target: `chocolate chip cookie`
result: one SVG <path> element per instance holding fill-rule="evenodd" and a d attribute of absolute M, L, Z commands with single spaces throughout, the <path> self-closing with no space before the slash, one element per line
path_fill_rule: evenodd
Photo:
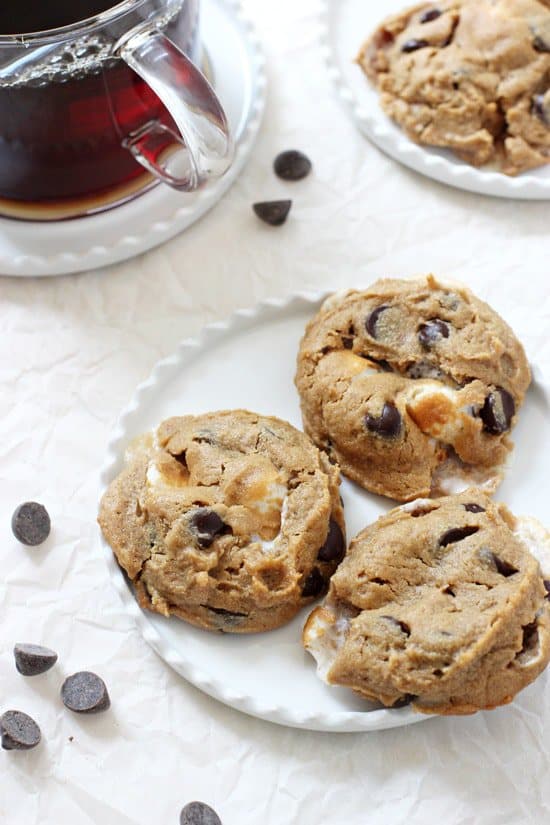
<path fill-rule="evenodd" d="M 550 162 L 550 3 L 546 0 L 444 0 L 440 2 L 419 4 L 385 20 L 365 44 L 358 57 L 359 64 L 379 90 L 382 109 L 416 142 L 451 149 L 463 160 L 475 166 L 496 162 L 505 174 L 514 175 Z"/>
<path fill-rule="evenodd" d="M 274 628 L 290 620 L 300 609 L 327 590 L 328 580 L 345 554 L 344 519 L 338 491 L 340 473 L 303 433 L 281 420 L 240 410 L 172 418 L 163 422 L 154 433 L 139 438 L 128 450 L 125 468 L 111 484 L 101 501 L 99 521 L 106 539 L 134 585 L 140 605 L 167 616 L 174 615 L 202 628 L 230 632 L 256 632 Z"/>
<path fill-rule="evenodd" d="M 345 559 L 334 575 L 324 605 L 315 609 L 304 626 L 303 643 L 318 662 L 319 675 L 331 684 L 349 687 L 366 698 L 394 708 L 409 703 L 423 713 L 465 714 L 505 704 L 544 670 L 550 658 L 550 581 L 550 534 L 531 519 L 517 519 L 504 507 L 477 490 L 469 490 L 457 496 L 413 501 L 394 509 L 359 534 L 351 543 Z M 546 567 L 544 572 L 529 548 L 536 550 Z"/>
<path fill-rule="evenodd" d="M 363 292 L 353 290 L 329 297 L 307 327 L 299 350 L 296 383 L 300 395 L 304 427 L 315 443 L 339 463 L 343 473 L 369 490 L 402 501 L 424 496 L 453 492 L 475 484 L 495 489 L 512 445 L 509 435 L 531 377 L 522 346 L 506 323 L 487 305 L 462 286 L 441 283 L 432 276 L 412 280 L 382 279 Z"/>

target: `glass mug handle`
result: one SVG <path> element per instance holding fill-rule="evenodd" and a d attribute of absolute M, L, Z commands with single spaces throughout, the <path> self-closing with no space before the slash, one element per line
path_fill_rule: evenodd
<path fill-rule="evenodd" d="M 216 94 L 203 74 L 181 50 L 162 32 L 148 25 L 132 31 L 117 44 L 117 53 L 153 90 L 170 113 L 181 134 L 175 135 L 173 130 L 158 121 L 151 121 L 124 139 L 123 144 L 133 155 L 137 161 L 159 180 L 181 191 L 194 191 L 211 178 L 219 177 L 227 171 L 233 159 L 234 147 L 226 115 Z M 173 172 L 166 165 L 160 165 L 155 150 L 168 135 L 177 141 L 184 152 L 178 152 L 178 160 L 185 159 L 184 169 Z"/>

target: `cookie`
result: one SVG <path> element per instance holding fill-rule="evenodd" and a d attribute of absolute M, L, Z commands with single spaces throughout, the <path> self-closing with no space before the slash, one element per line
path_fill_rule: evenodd
<path fill-rule="evenodd" d="M 167 616 L 174 615 L 202 628 L 230 632 L 256 632 L 272 629 L 290 620 L 301 608 L 326 591 L 328 580 L 345 554 L 343 510 L 338 491 L 340 473 L 304 434 L 282 420 L 239 410 L 173 418 L 163 422 L 154 433 L 137 440 L 129 449 L 124 470 L 112 483 L 101 501 L 99 523 L 119 562 L 133 582 L 140 605 Z"/>
<path fill-rule="evenodd" d="M 340 464 L 342 472 L 368 490 L 402 501 L 456 491 L 475 484 L 494 490 L 502 476 L 503 466 L 512 447 L 509 435 L 531 377 L 523 348 L 505 322 L 487 305 L 462 286 L 445 284 L 429 276 L 415 280 L 382 279 L 364 291 L 350 291 L 330 297 L 307 327 L 299 350 L 296 383 L 300 396 L 304 427 L 315 443 Z"/>
<path fill-rule="evenodd" d="M 534 520 L 514 518 L 504 505 L 497 504 L 479 490 L 469 490 L 457 496 L 411 502 L 394 509 L 359 534 L 351 543 L 345 559 L 333 577 L 326 601 L 311 614 L 304 628 L 303 643 L 317 660 L 319 675 L 331 684 L 349 687 L 365 698 L 393 708 L 409 703 L 423 713 L 466 714 L 507 703 L 544 670 L 550 658 L 550 619 L 549 584 L 530 548 L 535 549 L 550 572 L 550 534 Z"/>
<path fill-rule="evenodd" d="M 359 64 L 378 89 L 382 108 L 417 143 L 450 149 L 463 160 L 475 166 L 496 163 L 505 174 L 512 175 L 550 163 L 550 4 L 545 0 L 445 0 L 434 3 L 422 3 L 386 19 L 364 45 L 358 57 Z"/>

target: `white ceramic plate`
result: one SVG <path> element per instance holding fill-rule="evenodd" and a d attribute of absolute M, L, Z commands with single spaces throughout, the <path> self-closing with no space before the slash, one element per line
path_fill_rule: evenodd
<path fill-rule="evenodd" d="M 281 724 L 322 731 L 367 731 L 407 725 L 428 718 L 407 708 L 395 710 L 373 709 L 346 689 L 329 687 L 316 677 L 314 660 L 300 647 L 301 628 L 311 608 L 306 609 L 285 627 L 265 634 L 228 635 L 205 632 L 174 618 L 168 619 L 140 609 L 109 547 L 102 542 L 111 577 L 145 639 L 170 666 L 203 691 L 238 710 Z M 183 342 L 175 354 L 159 363 L 148 380 L 138 388 L 131 403 L 122 414 L 111 440 L 101 478 L 103 491 L 120 470 L 125 447 L 134 436 L 152 428 L 168 416 L 242 407 L 265 414 L 273 414 L 301 427 L 298 398 L 293 382 L 296 353 L 306 323 L 327 293 L 301 294 L 284 299 L 268 301 L 253 309 L 237 311 L 228 321 L 207 326 L 196 340 Z M 547 511 L 545 458 L 547 454 L 549 402 L 543 390 L 537 384 L 530 392 L 514 435 L 519 454 L 499 495 L 517 512 L 544 518 Z M 388 500 L 367 493 L 345 479 L 342 487 L 349 538 L 392 506 Z"/>
<path fill-rule="evenodd" d="M 414 143 L 387 117 L 379 106 L 378 95 L 354 60 L 364 40 L 386 16 L 414 4 L 413 0 L 321 0 L 321 39 L 326 62 L 332 79 L 341 98 L 361 131 L 382 150 L 405 165 L 431 178 L 461 189 L 498 197 L 525 199 L 550 199 L 550 165 L 513 178 L 496 171 L 474 168 L 455 157 L 450 151 L 421 146 Z"/>
<path fill-rule="evenodd" d="M 225 108 L 236 142 L 236 154 L 233 164 L 225 176 L 196 193 L 181 193 L 161 184 L 130 202 L 103 213 L 74 220 L 44 223 L 20 221 L 0 218 L 0 274 L 18 276 L 46 276 L 70 273 L 109 265 L 142 253 L 168 240 L 188 227 L 215 205 L 239 176 L 252 150 L 264 110 L 266 91 L 265 60 L 254 28 L 242 11 L 240 0 L 201 0 L 201 36 L 210 64 L 215 88 Z"/>

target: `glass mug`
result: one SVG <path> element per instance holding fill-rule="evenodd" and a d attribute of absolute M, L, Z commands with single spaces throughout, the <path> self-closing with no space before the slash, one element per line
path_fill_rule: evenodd
<path fill-rule="evenodd" d="M 233 145 L 225 113 L 210 83 L 200 70 L 199 0 L 58 0 L 23 0 L 20 12 L 15 1 L 0 5 L 0 39 L 0 215 L 33 220 L 56 220 L 100 212 L 129 200 L 160 181 L 186 193 L 200 188 L 207 180 L 221 176 L 232 163 Z"/>

